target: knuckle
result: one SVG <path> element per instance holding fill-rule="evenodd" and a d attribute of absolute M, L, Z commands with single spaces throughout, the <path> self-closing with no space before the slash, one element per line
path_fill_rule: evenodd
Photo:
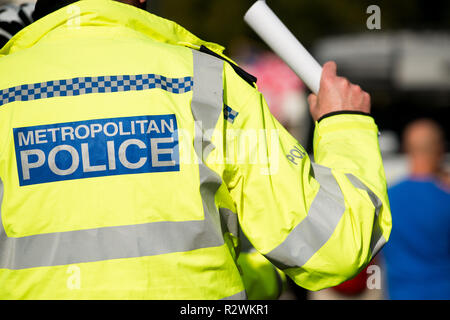
<path fill-rule="evenodd" d="M 352 90 L 358 93 L 361 93 L 362 91 L 361 87 L 358 85 L 352 85 Z"/>
<path fill-rule="evenodd" d="M 327 61 L 324 65 L 325 68 L 335 69 L 336 67 L 336 62 L 335 62 L 331 60 L 329 61 Z"/>
<path fill-rule="evenodd" d="M 323 74 L 322 79 L 323 82 L 328 83 L 333 82 L 331 81 L 335 78 L 334 77 L 328 74 Z"/>
<path fill-rule="evenodd" d="M 339 77 L 338 79 L 338 83 L 342 86 L 347 87 L 350 85 L 350 82 L 348 81 L 349 80 L 343 77 Z"/>
<path fill-rule="evenodd" d="M 366 92 L 364 92 L 363 99 L 363 106 L 368 109 L 370 110 L 371 102 L 371 96 Z"/>
<path fill-rule="evenodd" d="M 329 77 L 324 77 L 321 82 L 320 87 L 326 89 L 327 89 L 331 88 L 334 84 L 333 80 Z"/>

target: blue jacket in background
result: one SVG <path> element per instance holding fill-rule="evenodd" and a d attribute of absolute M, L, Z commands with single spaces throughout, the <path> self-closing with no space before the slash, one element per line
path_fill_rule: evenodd
<path fill-rule="evenodd" d="M 383 251 L 387 267 L 388 292 L 390 299 L 450 299 L 450 192 L 445 190 L 430 178 L 426 180 L 415 180 L 410 178 L 392 187 L 388 192 L 392 213 L 393 227 L 390 239 Z"/>

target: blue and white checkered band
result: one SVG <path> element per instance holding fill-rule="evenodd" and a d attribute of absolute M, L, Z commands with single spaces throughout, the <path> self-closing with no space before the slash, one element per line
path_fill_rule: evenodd
<path fill-rule="evenodd" d="M 30 84 L 26 84 L 1 90 L 0 91 L 0 106 L 17 101 L 28 101 L 55 97 L 68 96 L 75 96 L 94 93 L 123 92 L 126 91 L 138 91 L 158 88 L 176 94 L 182 94 L 191 91 L 193 86 L 193 77 L 171 78 L 155 74 L 142 74 L 138 75 L 123 75 L 113 76 L 83 77 Z"/>
<path fill-rule="evenodd" d="M 231 123 L 234 123 L 235 118 L 237 117 L 239 113 L 238 112 L 234 110 L 230 107 L 226 105 L 224 107 L 224 118 Z"/>

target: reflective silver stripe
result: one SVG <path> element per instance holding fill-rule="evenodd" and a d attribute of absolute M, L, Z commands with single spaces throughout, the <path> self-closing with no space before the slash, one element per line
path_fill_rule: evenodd
<path fill-rule="evenodd" d="M 320 183 L 320 188 L 310 207 L 307 217 L 304 219 L 293 229 L 282 243 L 272 251 L 265 255 L 274 265 L 281 269 L 285 269 L 293 267 L 301 267 L 326 243 L 333 233 L 345 210 L 344 198 L 341 190 L 330 169 L 326 167 L 316 164 L 312 164 L 315 179 Z"/>
<path fill-rule="evenodd" d="M 208 227 L 209 221 L 202 220 L 198 221 L 191 221 L 171 222 L 167 221 L 133 225 L 119 226 L 54 233 L 41 234 L 17 238 L 5 237 L 4 230 L 0 230 L 2 234 L 0 245 L 0 268 L 19 269 L 99 261 L 123 258 L 129 258 L 158 255 L 167 253 L 182 252 L 208 247 L 220 246 L 222 242 L 216 237 L 210 233 L 212 226 Z"/>
<path fill-rule="evenodd" d="M 202 248 L 219 246 L 224 244 L 221 230 L 219 214 L 214 201 L 215 194 L 222 182 L 220 176 L 210 169 L 201 160 L 199 166 L 200 189 L 204 212 L 204 220 L 174 222 L 170 221 L 157 222 L 133 225 L 119 226 L 34 235 L 22 237 L 7 237 L 0 210 L 0 268 L 17 269 L 98 261 L 156 255 L 177 252 L 189 251 Z M 201 159 L 205 159 L 214 146 L 211 144 L 212 131 L 222 111 L 222 76 L 223 62 L 202 53 L 194 52 L 194 88 L 192 104 L 192 111 L 196 122 L 196 151 Z M 1 195 L 0 202 L 3 197 L 3 185 L 1 184 Z"/>
<path fill-rule="evenodd" d="M 382 206 L 382 202 L 379 197 L 358 178 L 352 174 L 345 174 L 349 180 L 355 187 L 366 191 L 373 204 L 375 208 L 375 214 L 370 245 L 371 253 L 373 257 L 379 252 L 386 242 L 386 240 L 382 234 L 379 223 L 378 218 Z"/>
<path fill-rule="evenodd" d="M 320 188 L 310 207 L 307 217 L 296 226 L 279 246 L 266 255 L 269 260 L 281 269 L 303 266 L 326 242 L 332 235 L 345 210 L 344 197 L 337 182 L 332 174 L 330 169 L 316 164 L 312 164 L 315 177 L 320 184 Z M 386 242 L 382 234 L 377 220 L 382 204 L 381 200 L 368 187 L 352 174 L 346 174 L 347 178 L 355 187 L 366 191 L 375 208 L 375 218 L 370 246 L 373 258 Z"/>
<path fill-rule="evenodd" d="M 221 300 L 247 300 L 247 295 L 245 290 L 241 291 L 236 294 L 220 299 Z"/>
<path fill-rule="evenodd" d="M 191 108 L 195 123 L 195 128 L 194 147 L 198 158 L 199 164 L 200 191 L 202 199 L 205 216 L 210 217 L 215 225 L 217 233 L 222 237 L 221 224 L 218 210 L 215 204 L 215 195 L 222 182 L 221 177 L 215 172 L 205 165 L 205 161 L 210 153 L 215 147 L 211 141 L 216 124 L 220 117 L 223 106 L 223 78 L 222 74 L 223 70 L 223 61 L 212 56 L 192 49 L 194 65 L 194 87 Z"/>
<path fill-rule="evenodd" d="M 239 224 L 237 214 L 226 208 L 220 208 L 219 211 L 222 226 L 222 230 L 224 230 L 224 232 L 229 232 L 234 235 L 234 236 L 239 237 Z"/>
<path fill-rule="evenodd" d="M 223 109 L 223 78 L 222 74 L 223 70 L 223 61 L 212 56 L 195 50 L 193 50 L 194 70 L 194 88 L 191 109 L 195 120 L 200 121 L 203 128 L 204 128 L 203 135 L 206 143 L 211 143 L 211 139 L 213 131 Z M 207 150 L 206 145 L 202 149 Z"/>
<path fill-rule="evenodd" d="M 387 242 L 382 233 L 380 228 L 379 223 L 374 222 L 374 228 L 372 234 L 370 246 L 372 258 L 376 256 L 376 255 L 383 247 L 386 243 Z"/>
<path fill-rule="evenodd" d="M 15 269 L 22 269 L 36 267 L 50 266 L 124 258 L 128 258 L 157 255 L 168 253 L 189 251 L 202 248 L 219 246 L 223 244 L 223 239 L 211 231 L 215 229 L 210 218 L 206 215 L 205 220 L 185 221 L 174 222 L 170 221 L 156 222 L 143 224 L 109 227 L 54 233 L 41 234 L 16 238 L 7 236 L 2 222 L 0 226 L 0 268 Z M 0 179 L 0 205 L 3 197 L 3 185 Z M 3 221 L 0 206 L 0 221 Z"/>
<path fill-rule="evenodd" d="M 223 106 L 223 78 L 222 74 L 223 70 L 223 61 L 206 54 L 192 50 L 194 62 L 194 87 L 191 108 L 195 123 L 195 129 L 194 146 L 199 162 L 200 191 L 202 199 L 205 217 L 210 217 L 215 224 L 217 235 L 223 241 L 222 234 L 226 228 L 231 229 L 237 229 L 238 227 L 233 225 L 231 216 L 233 213 L 227 209 L 222 208 L 220 214 L 215 202 L 215 195 L 222 182 L 221 176 L 205 165 L 205 161 L 210 153 L 215 147 L 212 141 L 213 132 L 222 112 Z M 247 297 L 245 290 L 231 296 L 224 298 L 220 300 L 245 300 Z"/>
<path fill-rule="evenodd" d="M 346 174 L 347 177 L 354 187 L 364 190 L 368 193 L 369 198 L 370 198 L 375 208 L 375 216 L 378 217 L 379 212 L 382 206 L 382 203 L 378 196 L 362 182 L 362 181 L 352 174 Z"/>

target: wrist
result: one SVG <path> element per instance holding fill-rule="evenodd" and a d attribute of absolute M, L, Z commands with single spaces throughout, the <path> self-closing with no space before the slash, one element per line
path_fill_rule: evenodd
<path fill-rule="evenodd" d="M 330 117 L 337 115 L 347 114 L 362 115 L 371 117 L 370 113 L 365 112 L 361 111 L 353 110 L 338 110 L 340 111 L 335 111 L 327 113 L 323 115 L 318 118 L 317 122 L 319 122 L 324 119 Z"/>

